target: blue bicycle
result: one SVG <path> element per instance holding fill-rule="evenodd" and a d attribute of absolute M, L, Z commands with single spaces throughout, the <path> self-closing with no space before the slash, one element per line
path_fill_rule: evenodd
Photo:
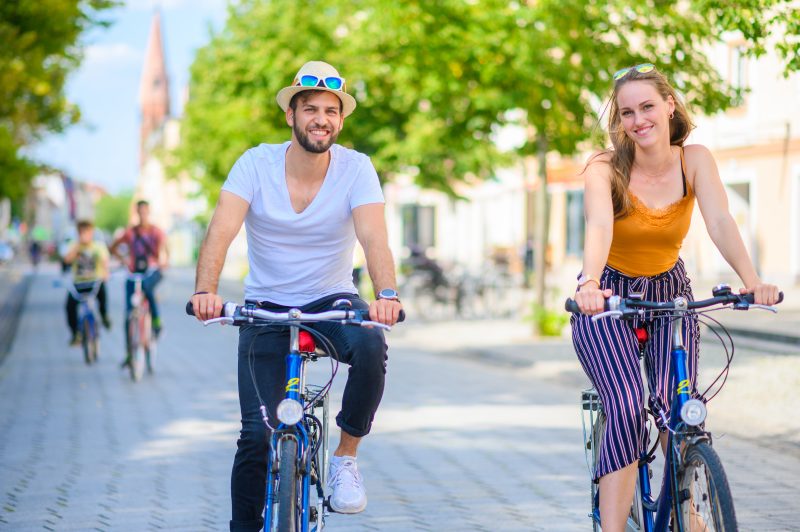
<path fill-rule="evenodd" d="M 285 398 L 277 406 L 277 423 L 269 419 L 267 408 L 259 395 L 262 418 L 271 433 L 267 470 L 267 483 L 264 520 L 265 530 L 284 532 L 317 532 L 323 530 L 325 518 L 331 510 L 325 491 L 329 457 L 328 436 L 328 394 L 338 369 L 338 356 L 326 336 L 303 324 L 327 321 L 353 326 L 372 327 L 390 330 L 389 326 L 369 320 L 368 310 L 351 310 L 352 303 L 345 298 L 334 302 L 334 310 L 318 313 L 304 313 L 294 308 L 286 312 L 272 312 L 260 309 L 253 305 L 240 306 L 233 303 L 226 303 L 223 308 L 222 317 L 205 321 L 205 325 L 216 323 L 235 325 L 288 326 L 290 334 L 286 368 Z M 305 381 L 305 364 L 327 356 L 331 359 L 331 377 L 323 386 L 307 385 Z M 311 503 L 311 485 L 316 487 L 316 505 Z M 186 313 L 194 317 L 192 303 L 186 305 Z M 317 351 L 317 342 L 323 347 Z"/>
<path fill-rule="evenodd" d="M 69 282 L 66 283 L 67 289 L 73 298 L 78 301 L 79 305 L 78 310 L 78 328 L 81 338 L 81 344 L 86 364 L 91 365 L 97 361 L 99 349 L 99 330 L 97 316 L 95 308 L 97 296 L 102 282 L 101 280 L 95 280 L 76 284 Z"/>
<path fill-rule="evenodd" d="M 712 321 L 726 333 L 732 349 L 723 341 L 727 356 L 727 364 L 713 385 L 723 378 L 714 396 L 725 382 L 733 355 L 733 341 L 720 323 L 706 314 L 726 307 L 738 310 L 760 308 L 776 312 L 776 308 L 754 304 L 753 294 L 735 295 L 727 284 L 714 287 L 712 298 L 693 302 L 681 297 L 669 302 L 658 302 L 612 296 L 606 302 L 606 311 L 593 316 L 593 320 L 608 318 L 637 321 L 646 325 L 636 329 L 641 359 L 648 340 L 648 328 L 660 326 L 667 320 L 672 321 L 671 373 L 670 380 L 675 386 L 672 397 L 662 485 L 658 498 L 652 498 L 650 482 L 651 476 L 650 464 L 654 459 L 659 439 L 639 458 L 639 474 L 633 503 L 626 527 L 628 531 L 734 531 L 738 529 L 731 491 L 721 461 L 712 446 L 712 435 L 704 427 L 707 411 L 705 405 L 714 395 L 707 397 L 710 387 L 696 399 L 691 397 L 692 384 L 687 375 L 687 359 L 682 332 L 684 316 L 693 313 Z M 582 392 L 585 449 L 591 473 L 596 466 L 605 423 L 603 407 L 595 388 Z M 598 485 L 591 481 L 591 517 L 594 531 L 600 526 Z M 568 299 L 565 306 L 568 312 L 581 312 L 574 300 Z M 653 412 L 647 409 L 648 416 L 666 421 L 664 412 Z M 723 340 L 719 333 L 712 329 L 719 339 Z M 784 298 L 781 292 L 778 303 Z"/>

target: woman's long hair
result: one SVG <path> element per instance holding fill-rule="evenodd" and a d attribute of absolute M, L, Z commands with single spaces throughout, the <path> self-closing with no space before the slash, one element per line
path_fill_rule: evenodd
<path fill-rule="evenodd" d="M 652 84 L 664 100 L 671 96 L 675 104 L 674 114 L 670 122 L 670 145 L 682 146 L 694 126 L 688 113 L 683 103 L 665 76 L 655 69 L 649 72 L 643 73 L 633 68 L 615 83 L 613 93 L 611 97 L 608 124 L 608 130 L 613 149 L 607 150 L 611 153 L 610 163 L 612 170 L 611 184 L 612 200 L 615 219 L 623 217 L 629 213 L 631 206 L 631 202 L 628 191 L 635 154 L 635 142 L 628 137 L 622 125 L 617 98 L 618 92 L 624 84 L 633 81 L 646 81 Z"/>

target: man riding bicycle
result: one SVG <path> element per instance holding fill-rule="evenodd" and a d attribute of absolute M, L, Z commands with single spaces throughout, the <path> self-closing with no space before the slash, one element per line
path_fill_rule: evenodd
<path fill-rule="evenodd" d="M 127 262 L 130 273 L 148 273 L 142 282 L 142 289 L 149 303 L 149 307 L 151 312 L 153 332 L 157 338 L 162 328 L 162 324 L 155 296 L 155 288 L 162 278 L 162 270 L 167 266 L 168 254 L 165 235 L 161 229 L 150 223 L 150 207 L 148 202 L 144 200 L 139 200 L 136 205 L 139 223 L 129 228 L 113 242 L 110 249 L 111 254 L 119 258 L 122 262 Z M 132 298 L 135 288 L 135 280 L 127 279 L 125 288 L 126 320 L 132 309 Z M 126 244 L 128 248 L 128 255 L 127 260 L 119 254 L 118 249 L 121 244 Z M 127 357 L 123 364 L 123 368 L 131 362 Z"/>
<path fill-rule="evenodd" d="M 369 309 L 370 319 L 391 325 L 396 322 L 402 307 L 397 296 L 393 257 L 388 247 L 383 196 L 375 169 L 367 156 L 334 143 L 346 118 L 356 107 L 355 99 L 347 93 L 344 81 L 330 64 L 313 60 L 302 67 L 291 85 L 278 92 L 277 100 L 292 131 L 291 141 L 276 145 L 262 144 L 245 152 L 234 165 L 224 185 L 197 263 L 196 293 L 191 297 L 197 318 L 204 320 L 219 317 L 223 303 L 216 289 L 227 250 L 244 221 L 247 231 L 249 272 L 245 282 L 245 300 L 267 310 L 279 311 L 296 307 L 307 313 L 328 310 L 336 299 L 349 298 L 354 308 Z M 272 420 L 276 419 L 276 406 L 284 396 L 285 357 L 288 333 L 285 329 L 241 327 L 239 345 L 239 392 L 242 426 L 231 478 L 232 514 L 230 530 L 261 530 L 266 484 L 267 447 L 269 439 L 248 364 L 248 352 L 255 352 L 254 375 Z M 337 422 L 342 437 L 331 461 L 329 484 L 332 489 L 331 508 L 340 513 L 358 513 L 366 507 L 366 495 L 356 463 L 357 446 L 370 429 L 383 393 L 388 352 L 382 332 L 373 329 L 340 327 L 325 330 L 342 362 L 351 365 Z M 369 305 L 359 297 L 352 276 L 353 247 L 357 238 L 363 247 L 377 299 Z"/>
<path fill-rule="evenodd" d="M 110 329 L 111 323 L 107 314 L 107 302 L 105 281 L 108 277 L 108 267 L 109 255 L 105 244 L 98 242 L 94 240 L 94 226 L 92 222 L 87 220 L 77 222 L 78 241 L 73 244 L 63 257 L 63 263 L 71 268 L 75 289 L 78 294 L 92 292 L 94 281 L 101 281 L 97 291 L 97 297 L 102 322 L 106 329 Z M 70 345 L 75 346 L 80 344 L 80 334 L 78 328 L 78 310 L 79 302 L 72 293 L 68 293 L 66 304 L 66 309 L 68 324 L 71 331 L 71 338 Z"/>

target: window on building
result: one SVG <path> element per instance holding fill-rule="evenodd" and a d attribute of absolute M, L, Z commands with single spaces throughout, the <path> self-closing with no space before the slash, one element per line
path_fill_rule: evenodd
<path fill-rule="evenodd" d="M 576 191 L 568 191 L 566 199 L 566 252 L 568 255 L 581 256 L 583 252 L 585 230 L 584 207 L 584 195 L 582 190 Z"/>
<path fill-rule="evenodd" d="M 730 60 L 728 81 L 732 88 L 744 91 L 748 88 L 747 67 L 747 61 L 746 50 L 743 44 L 730 44 Z M 743 93 L 735 103 L 737 105 L 743 105 L 745 102 Z"/>
<path fill-rule="evenodd" d="M 426 249 L 435 245 L 435 207 L 412 204 L 402 206 L 401 212 L 403 231 L 403 243 L 406 247 L 415 246 Z"/>

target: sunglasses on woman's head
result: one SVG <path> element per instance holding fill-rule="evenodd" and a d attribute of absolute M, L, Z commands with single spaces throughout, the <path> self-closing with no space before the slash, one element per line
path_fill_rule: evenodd
<path fill-rule="evenodd" d="M 614 81 L 618 81 L 625 76 L 630 72 L 634 70 L 640 73 L 648 73 L 652 71 L 656 68 L 654 64 L 650 63 L 644 63 L 637 65 L 633 66 L 624 68 L 619 70 L 614 73 L 613 78 Z"/>
<path fill-rule="evenodd" d="M 331 76 L 322 78 L 312 75 L 302 75 L 295 83 L 296 86 L 311 87 L 324 86 L 329 89 L 341 91 L 345 85 L 345 80 L 340 77 Z"/>

